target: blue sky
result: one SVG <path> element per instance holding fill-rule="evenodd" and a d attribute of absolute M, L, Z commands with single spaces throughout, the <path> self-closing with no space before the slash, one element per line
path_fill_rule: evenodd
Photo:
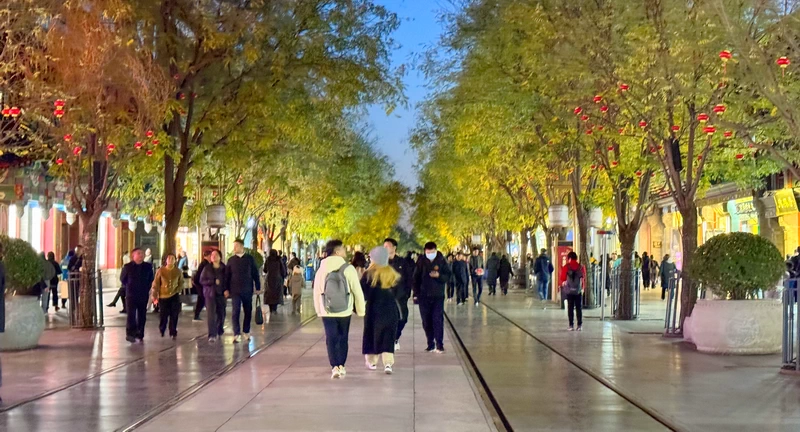
<path fill-rule="evenodd" d="M 419 0 L 376 0 L 376 3 L 381 4 L 398 14 L 402 24 L 393 37 L 401 47 L 392 55 L 392 64 L 396 67 L 406 63 L 406 74 L 404 80 L 409 105 L 405 108 L 399 108 L 387 117 L 383 108 L 379 106 L 369 108 L 367 121 L 371 124 L 378 149 L 389 157 L 395 167 L 397 179 L 409 186 L 414 187 L 417 183 L 415 168 L 416 154 L 410 149 L 408 140 L 416 119 L 416 105 L 426 98 L 427 92 L 424 75 L 411 67 L 413 55 L 420 53 L 437 42 L 442 31 L 442 26 L 437 20 L 437 12 L 443 8 L 439 1 Z"/>

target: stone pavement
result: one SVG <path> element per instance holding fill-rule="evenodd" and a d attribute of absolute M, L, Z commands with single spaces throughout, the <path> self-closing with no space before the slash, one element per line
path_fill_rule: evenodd
<path fill-rule="evenodd" d="M 209 431 L 239 432 L 268 430 L 273 431 L 488 431 L 495 430 L 493 423 L 445 332 L 446 355 L 424 353 L 425 338 L 415 309 L 411 309 L 412 319 L 401 341 L 401 351 L 397 353 L 393 376 L 385 375 L 382 370 L 370 371 L 365 368 L 361 353 L 362 319 L 354 317 L 351 325 L 347 377 L 342 380 L 331 380 L 322 325 L 318 319 L 259 354 L 232 372 L 217 380 L 188 400 L 145 425 L 144 431 L 198 432 Z"/>
<path fill-rule="evenodd" d="M 660 291 L 644 293 L 642 320 L 625 322 L 609 321 L 600 323 L 598 310 L 587 311 L 583 332 L 567 332 L 566 311 L 516 292 L 506 297 L 484 297 L 484 307 L 463 309 L 448 305 L 447 311 L 493 393 L 516 430 L 664 430 L 664 426 L 656 422 L 644 422 L 645 417 L 662 419 L 676 431 L 800 431 L 800 379 L 779 374 L 780 355 L 758 356 L 718 356 L 699 353 L 688 343 L 662 337 L 664 304 L 660 301 Z M 569 400 L 564 400 L 561 388 L 568 389 Z M 551 417 L 553 422 L 545 422 L 543 418 Z"/>

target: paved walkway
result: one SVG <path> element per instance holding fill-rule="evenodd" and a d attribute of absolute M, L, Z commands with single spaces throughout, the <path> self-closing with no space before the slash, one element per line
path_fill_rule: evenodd
<path fill-rule="evenodd" d="M 689 343 L 662 338 L 663 324 L 663 303 L 659 300 L 660 293 L 646 292 L 643 301 L 643 320 L 626 322 L 607 321 L 600 323 L 598 310 L 588 311 L 583 332 L 566 332 L 566 311 L 516 292 L 506 297 L 486 297 L 481 308 L 458 308 L 449 304 L 447 311 L 493 393 L 515 430 L 637 430 L 666 430 L 658 418 L 675 430 L 688 431 L 800 431 L 800 379 L 779 375 L 780 356 L 717 356 L 698 353 Z"/>
<path fill-rule="evenodd" d="M 368 371 L 361 354 L 362 319 L 354 318 L 351 325 L 349 354 L 346 380 L 331 380 L 321 322 L 317 320 L 275 344 L 234 371 L 219 379 L 190 399 L 146 425 L 142 430 L 155 432 L 252 431 L 433 431 L 492 431 L 494 427 L 446 333 L 445 344 L 449 349 L 443 356 L 425 352 L 424 332 L 412 308 L 413 320 L 401 341 L 402 348 L 397 357 L 393 375 L 387 376 L 381 371 Z"/>

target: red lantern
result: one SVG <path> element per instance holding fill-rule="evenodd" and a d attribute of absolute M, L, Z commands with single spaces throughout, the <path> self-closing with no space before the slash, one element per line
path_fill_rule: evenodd
<path fill-rule="evenodd" d="M 590 118 L 586 115 L 582 115 L 581 118 L 582 121 L 588 121 L 589 119 Z"/>
<path fill-rule="evenodd" d="M 82 147 L 78 146 L 77 146 L 73 148 L 73 154 L 76 156 L 80 155 L 80 154 L 82 151 Z"/>
<path fill-rule="evenodd" d="M 647 122 L 643 120 L 639 122 L 639 126 L 644 129 L 645 128 L 646 128 L 648 124 L 647 123 Z"/>
<path fill-rule="evenodd" d="M 579 106 L 574 109 L 574 114 L 578 115 L 582 113 L 582 108 Z"/>
<path fill-rule="evenodd" d="M 698 155 L 697 158 L 698 161 L 700 161 L 704 158 L 703 157 L 702 155 Z"/>
<path fill-rule="evenodd" d="M 159 140 L 155 139 L 153 141 L 152 139 L 152 143 L 155 147 L 156 146 L 159 144 Z"/>
<path fill-rule="evenodd" d="M 236 181 L 237 185 L 241 185 L 243 182 L 242 178 L 240 176 Z"/>
<path fill-rule="evenodd" d="M 175 74 L 173 77 L 176 81 L 180 79 L 180 75 L 179 74 Z"/>
<path fill-rule="evenodd" d="M 148 149 L 146 152 L 146 156 L 148 156 L 149 157 L 153 155 L 153 151 Z"/>
<path fill-rule="evenodd" d="M 72 138 L 72 135 L 70 134 L 65 134 L 63 137 L 64 141 L 67 142 L 71 142 Z"/>
<path fill-rule="evenodd" d="M 7 106 L 2 109 L 2 113 L 3 117 L 9 117 L 11 112 L 11 109 Z"/>
<path fill-rule="evenodd" d="M 595 164 L 593 164 L 589 167 L 593 170 L 595 170 L 597 167 L 597 165 Z"/>
<path fill-rule="evenodd" d="M 662 150 L 663 149 L 663 145 L 658 145 L 657 148 L 658 150 Z"/>
<path fill-rule="evenodd" d="M 753 143 L 749 143 L 748 146 L 748 148 L 753 148 L 755 147 Z"/>
<path fill-rule="evenodd" d="M 619 162 L 615 160 L 616 161 L 611 161 L 611 166 L 613 167 L 617 167 L 619 163 Z"/>
<path fill-rule="evenodd" d="M 146 137 L 148 138 L 152 138 L 154 136 L 154 132 L 152 130 L 148 130 L 146 133 Z"/>
<path fill-rule="evenodd" d="M 725 131 L 724 133 L 724 137 L 727 138 L 731 138 L 733 136 L 733 132 L 731 131 Z"/>
<path fill-rule="evenodd" d="M 625 91 L 629 90 L 629 86 L 628 85 L 623 83 L 619 85 L 619 89 L 621 92 L 625 92 Z"/>
<path fill-rule="evenodd" d="M 625 131 L 625 129 L 623 128 L 619 128 L 618 132 L 619 132 L 620 135 L 624 135 Z"/>
<path fill-rule="evenodd" d="M 601 124 L 600 126 L 597 126 L 597 130 L 600 131 L 604 130 L 604 128 Z"/>
<path fill-rule="evenodd" d="M 602 96 L 598 95 L 595 95 L 593 99 L 594 103 L 600 103 L 602 100 Z"/>
<path fill-rule="evenodd" d="M 783 56 L 779 58 L 776 62 L 778 66 L 782 69 L 782 75 L 785 76 L 785 71 L 786 69 L 791 63 L 788 57 Z"/>
<path fill-rule="evenodd" d="M 179 92 L 177 96 L 178 99 L 181 100 L 185 100 L 185 94 L 181 92 Z"/>
<path fill-rule="evenodd" d="M 707 134 L 708 135 L 713 135 L 716 131 L 715 127 L 713 126 L 708 126 L 703 129 L 703 132 Z"/>
<path fill-rule="evenodd" d="M 703 123 L 707 122 L 709 120 L 709 116 L 705 113 L 701 113 L 697 115 L 697 120 Z"/>
<path fill-rule="evenodd" d="M 10 114 L 12 118 L 14 118 L 18 117 L 21 113 L 21 109 L 18 107 L 12 107 L 10 110 Z"/>
<path fill-rule="evenodd" d="M 671 128 L 672 131 L 676 132 L 680 131 L 680 126 L 678 125 L 673 125 Z"/>
<path fill-rule="evenodd" d="M 57 158 L 55 161 L 56 164 L 58 165 L 62 165 L 64 162 L 63 158 Z"/>
<path fill-rule="evenodd" d="M 60 119 L 61 118 L 64 116 L 65 112 L 63 109 L 55 109 L 53 113 L 55 117 Z"/>
<path fill-rule="evenodd" d="M 659 150 L 655 147 L 651 147 L 650 150 L 651 153 L 654 154 Z"/>
<path fill-rule="evenodd" d="M 602 106 L 600 109 L 601 112 L 603 113 L 607 113 L 609 109 L 609 107 L 607 106 Z"/>
<path fill-rule="evenodd" d="M 590 129 L 589 129 L 585 131 L 586 135 L 592 135 L 593 131 Z"/>
<path fill-rule="evenodd" d="M 726 106 L 722 104 L 718 104 L 713 107 L 713 112 L 719 115 L 723 114 L 726 110 Z"/>
<path fill-rule="evenodd" d="M 59 99 L 54 102 L 55 109 L 62 109 L 65 107 L 65 103 L 64 100 L 60 99 Z"/>
<path fill-rule="evenodd" d="M 736 154 L 735 157 L 737 160 L 742 160 L 744 158 L 744 154 L 739 153 L 741 154 Z"/>
<path fill-rule="evenodd" d="M 656 177 L 656 173 L 654 172 L 652 173 L 651 174 L 651 178 L 655 178 Z"/>
<path fill-rule="evenodd" d="M 115 144 L 111 143 L 107 145 L 107 151 L 109 154 L 113 152 L 114 151 L 116 147 Z"/>
<path fill-rule="evenodd" d="M 725 63 L 732 58 L 732 53 L 728 50 L 721 50 L 719 54 L 719 58 Z"/>
<path fill-rule="evenodd" d="M 612 146 L 608 146 L 607 149 L 609 151 L 613 151 L 614 149 L 614 147 Z"/>
<path fill-rule="evenodd" d="M 637 177 L 642 177 L 643 174 L 641 170 L 637 170 L 635 173 Z"/>

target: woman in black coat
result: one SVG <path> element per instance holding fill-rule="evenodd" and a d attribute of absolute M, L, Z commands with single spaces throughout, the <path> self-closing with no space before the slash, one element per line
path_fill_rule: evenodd
<path fill-rule="evenodd" d="M 393 371 L 395 341 L 398 324 L 401 316 L 399 306 L 392 291 L 400 282 L 400 275 L 389 265 L 388 251 L 382 245 L 373 249 L 370 253 L 372 264 L 361 279 L 361 283 L 366 302 L 366 313 L 364 321 L 364 329 L 362 351 L 365 356 L 367 368 L 371 370 L 377 369 L 378 357 L 382 357 L 385 373 L 390 375 Z"/>
<path fill-rule="evenodd" d="M 510 277 L 514 275 L 511 263 L 506 255 L 503 255 L 500 261 L 498 272 L 502 293 L 503 295 L 507 295 Z"/>
<path fill-rule="evenodd" d="M 272 248 L 267 259 L 264 264 L 264 271 L 266 274 L 266 290 L 264 296 L 264 303 L 269 306 L 270 313 L 276 312 L 278 305 L 283 304 L 283 297 L 282 293 L 283 289 L 284 281 L 286 277 L 286 269 L 276 251 Z"/>

